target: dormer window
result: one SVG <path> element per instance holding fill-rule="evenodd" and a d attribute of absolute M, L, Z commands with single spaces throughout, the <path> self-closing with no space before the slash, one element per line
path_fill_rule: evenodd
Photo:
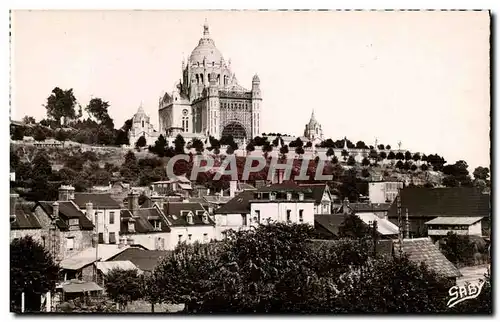
<path fill-rule="evenodd" d="M 77 218 L 71 218 L 73 219 L 69 219 L 69 226 L 78 226 L 79 224 L 79 219 Z"/>
<path fill-rule="evenodd" d="M 304 194 L 303 193 L 299 193 L 298 196 L 299 196 L 299 200 L 302 201 L 304 200 Z"/>
<path fill-rule="evenodd" d="M 269 195 L 269 200 L 275 200 L 276 198 L 276 194 L 273 192 L 272 191 Z"/>
<path fill-rule="evenodd" d="M 187 214 L 186 219 L 188 224 L 194 224 L 193 218 L 193 214 L 191 212 Z"/>
<path fill-rule="evenodd" d="M 203 223 L 207 224 L 209 223 L 208 218 L 207 212 L 206 214 L 205 212 L 202 216 L 203 220 Z"/>
<path fill-rule="evenodd" d="M 292 195 L 291 192 L 287 192 L 286 195 L 287 200 L 290 201 L 292 199 Z"/>
<path fill-rule="evenodd" d="M 129 221 L 128 224 L 128 231 L 131 232 L 135 232 L 135 222 L 131 221 Z"/>

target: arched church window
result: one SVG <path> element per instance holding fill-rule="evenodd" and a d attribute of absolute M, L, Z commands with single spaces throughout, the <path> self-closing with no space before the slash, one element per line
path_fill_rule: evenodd
<path fill-rule="evenodd" d="M 215 64 L 215 62 L 212 62 L 212 68 Z"/>
<path fill-rule="evenodd" d="M 142 128 L 144 128 L 144 120 L 142 120 Z"/>
<path fill-rule="evenodd" d="M 201 83 L 204 83 L 204 79 L 203 74 L 200 74 L 200 79 Z"/>
<path fill-rule="evenodd" d="M 198 84 L 199 82 L 199 76 L 200 75 L 196 74 L 196 80 Z"/>

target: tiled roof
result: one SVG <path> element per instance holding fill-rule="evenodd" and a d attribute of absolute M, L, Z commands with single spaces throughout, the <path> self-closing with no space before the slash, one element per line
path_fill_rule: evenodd
<path fill-rule="evenodd" d="M 102 291 L 103 289 L 98 285 L 94 282 L 90 282 L 77 280 L 73 280 L 68 283 L 62 285 L 62 288 L 65 293 L 82 293 L 96 291 Z"/>
<path fill-rule="evenodd" d="M 238 182 L 238 190 L 242 191 L 247 190 L 256 190 L 256 188 L 250 184 L 242 182 Z"/>
<path fill-rule="evenodd" d="M 437 217 L 425 223 L 425 224 L 430 225 L 471 225 L 483 219 L 485 217 Z"/>
<path fill-rule="evenodd" d="M 152 272 L 156 266 L 161 259 L 172 253 L 169 251 L 149 250 L 145 250 L 137 248 L 129 248 L 117 255 L 108 260 L 115 261 L 129 261 L 133 263 L 136 267 L 143 271 Z"/>
<path fill-rule="evenodd" d="M 33 212 L 34 204 L 32 203 L 17 203 L 14 210 L 10 210 L 15 212 L 15 220 L 11 222 L 11 230 L 24 229 L 41 229 L 42 227 L 36 216 Z M 11 207 L 15 205 L 11 203 Z"/>
<path fill-rule="evenodd" d="M 61 220 L 57 221 L 57 226 L 62 230 L 68 229 L 68 224 L 62 219 L 71 219 L 78 218 L 79 220 L 80 229 L 85 230 L 92 230 L 94 227 L 93 223 L 70 201 L 58 201 L 59 207 L 59 215 Z M 53 216 L 53 201 L 39 201 L 38 203 L 47 214 L 52 218 Z"/>
<path fill-rule="evenodd" d="M 249 201 L 254 198 L 254 191 L 248 190 L 240 193 L 219 208 L 215 210 L 215 214 L 250 214 L 250 205 Z"/>
<path fill-rule="evenodd" d="M 112 244 L 98 244 L 97 252 L 95 247 L 91 247 L 84 250 L 66 259 L 62 260 L 60 264 L 61 268 L 71 270 L 78 270 L 99 260 L 106 261 L 112 257 L 117 255 L 125 250 L 130 246 L 127 245 L 120 247 L 120 245 Z"/>
<path fill-rule="evenodd" d="M 312 190 L 312 197 L 315 201 L 316 204 L 320 204 L 323 198 L 323 196 L 327 187 L 327 185 L 325 184 L 302 184 L 299 186 L 306 188 L 308 188 Z"/>
<path fill-rule="evenodd" d="M 108 209 L 121 209 L 120 205 L 111 197 L 111 194 L 103 193 L 75 193 L 73 201 L 77 204 L 80 209 L 86 209 L 86 203 L 90 202 L 93 204 L 93 208 Z"/>
<path fill-rule="evenodd" d="M 274 184 L 262 187 L 258 189 L 257 188 L 257 192 L 300 192 L 313 194 L 311 188 L 307 187 L 300 186 L 292 182 L 288 183 Z"/>
<path fill-rule="evenodd" d="M 478 189 L 461 187 L 451 188 L 410 188 L 405 188 L 401 190 L 401 207 L 407 209 L 409 217 L 429 217 L 430 220 L 433 217 L 489 217 L 491 212 L 490 205 L 490 196 L 481 193 Z M 397 217 L 397 204 L 395 200 L 388 211 L 388 217 Z"/>
<path fill-rule="evenodd" d="M 337 237 L 339 233 L 339 229 L 343 223 L 345 219 L 344 215 L 327 214 L 323 215 L 317 214 L 318 215 L 314 215 L 315 226 L 318 225 L 325 229 L 331 233 Z"/>
<path fill-rule="evenodd" d="M 203 223 L 203 213 L 207 212 L 205 208 L 199 203 L 185 202 L 171 202 L 165 204 L 163 211 L 169 222 L 169 225 L 174 226 L 186 226 L 201 225 L 203 226 L 210 225 L 214 226 L 216 224 L 207 216 L 208 223 Z M 193 224 L 188 224 L 187 219 L 187 212 L 191 212 L 193 215 Z"/>
<path fill-rule="evenodd" d="M 215 196 L 209 195 L 211 196 L 204 196 L 203 199 L 204 199 L 206 203 L 221 204 L 225 204 L 231 200 L 233 199 L 233 197 L 227 196 Z M 238 196 L 239 194 L 235 195 Z"/>
<path fill-rule="evenodd" d="M 403 251 L 408 257 L 412 261 L 419 264 L 423 262 L 428 266 L 428 268 L 445 277 L 453 278 L 461 275 L 459 271 L 440 251 L 436 245 L 432 242 L 430 238 L 426 237 L 425 238 L 407 239 L 403 239 Z M 399 242 L 395 240 L 394 245 L 395 253 L 397 256 L 398 252 Z"/>
<path fill-rule="evenodd" d="M 168 223 L 162 213 L 155 206 L 150 208 L 139 208 L 137 211 L 137 217 L 135 217 L 135 232 L 138 233 L 167 232 L 170 232 L 170 228 L 168 227 Z M 122 209 L 120 212 L 121 218 L 133 218 L 132 213 L 127 209 Z M 152 224 L 148 220 L 161 220 L 161 229 L 157 230 L 156 231 Z M 128 222 L 122 222 L 120 231 L 123 233 L 128 233 Z"/>
<path fill-rule="evenodd" d="M 390 203 L 350 203 L 348 206 L 354 211 L 358 213 L 361 212 L 383 212 L 388 211 L 391 205 Z"/>
<path fill-rule="evenodd" d="M 126 260 L 122 261 L 117 261 L 97 262 L 95 264 L 97 269 L 101 271 L 102 273 L 106 275 L 109 271 L 114 269 L 129 270 L 134 270 L 138 268 L 130 261 Z"/>
<path fill-rule="evenodd" d="M 377 222 L 377 229 L 378 233 L 385 236 L 388 235 L 396 235 L 400 232 L 398 226 L 386 219 L 381 218 L 376 215 L 377 214 L 371 213 L 357 213 L 356 216 L 358 216 L 365 224 L 370 225 L 375 221 Z"/>

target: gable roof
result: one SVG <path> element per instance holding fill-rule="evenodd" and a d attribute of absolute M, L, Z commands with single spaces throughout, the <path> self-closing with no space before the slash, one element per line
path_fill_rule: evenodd
<path fill-rule="evenodd" d="M 384 212 L 388 211 L 391 205 L 391 203 L 351 203 L 347 206 L 350 208 L 355 212 L 359 213 L 360 212 Z"/>
<path fill-rule="evenodd" d="M 437 217 L 425 223 L 425 224 L 430 225 L 471 225 L 477 222 L 482 220 L 484 217 Z"/>
<path fill-rule="evenodd" d="M 209 216 L 207 211 L 200 203 L 188 202 L 171 202 L 165 204 L 163 211 L 168 221 L 170 226 L 203 226 L 210 225 L 214 226 L 215 224 Z M 187 212 L 191 212 L 193 215 L 193 224 L 188 224 L 186 216 L 187 216 Z M 207 223 L 203 223 L 203 217 L 202 217 L 205 212 L 207 213 Z"/>
<path fill-rule="evenodd" d="M 341 215 L 323 214 L 315 214 L 314 217 L 315 226 L 318 225 L 325 229 L 331 233 L 337 237 L 339 233 L 339 229 L 343 223 L 345 219 L 345 216 L 340 214 Z"/>
<path fill-rule="evenodd" d="M 169 251 L 147 250 L 136 248 L 129 248 L 124 251 L 109 259 L 111 261 L 129 261 L 133 263 L 136 267 L 143 271 L 152 272 L 156 266 L 163 257 L 167 256 L 173 252 Z"/>
<path fill-rule="evenodd" d="M 74 193 L 74 201 L 77 206 L 81 209 L 86 209 L 86 203 L 91 202 L 94 208 L 107 209 L 119 209 L 121 208 L 117 201 L 114 200 L 109 193 Z"/>
<path fill-rule="evenodd" d="M 217 214 L 250 214 L 250 202 L 254 197 L 254 190 L 247 190 L 240 193 L 219 208 L 214 211 Z"/>
<path fill-rule="evenodd" d="M 67 224 L 64 219 L 72 219 L 79 218 L 79 223 L 80 229 L 85 230 L 93 230 L 94 226 L 92 222 L 86 217 L 84 213 L 79 210 L 73 202 L 69 201 L 56 201 L 59 205 L 59 212 L 60 220 L 58 220 L 56 224 L 60 230 L 65 230 L 69 228 Z M 53 201 L 40 201 L 36 203 L 45 211 L 50 218 L 53 218 Z"/>
<path fill-rule="evenodd" d="M 377 222 L 377 232 L 382 235 L 386 236 L 387 235 L 396 235 L 400 232 L 398 226 L 386 219 L 381 218 L 376 215 L 377 214 L 371 213 L 357 213 L 356 216 L 358 216 L 365 224 L 369 225 L 375 221 Z"/>
<path fill-rule="evenodd" d="M 408 210 L 408 217 L 427 217 L 430 219 L 433 217 L 489 217 L 491 212 L 490 205 L 490 196 L 481 193 L 479 189 L 462 187 L 448 188 L 426 188 L 410 187 L 401 190 L 401 207 Z M 395 200 L 392 204 L 388 212 L 388 217 L 397 217 L 397 204 Z"/>
<path fill-rule="evenodd" d="M 60 266 L 62 269 L 73 270 L 78 270 L 97 261 L 107 261 L 108 259 L 117 255 L 125 250 L 131 246 L 126 245 L 124 246 L 113 244 L 98 244 L 97 253 L 95 247 L 90 247 L 72 256 L 61 261 Z"/>
<path fill-rule="evenodd" d="M 428 266 L 428 268 L 445 277 L 454 278 L 461 276 L 459 271 L 440 251 L 436 245 L 427 237 L 424 238 L 408 239 L 403 240 L 402 250 L 408 257 L 412 261 L 419 264 L 423 262 Z M 396 251 L 399 246 L 399 242 L 395 240 L 394 245 Z M 395 256 L 400 252 L 395 251 Z"/>
<path fill-rule="evenodd" d="M 168 223 L 166 219 L 161 212 L 157 207 L 152 207 L 150 208 L 139 208 L 136 213 L 137 217 L 133 217 L 132 213 L 127 209 L 121 209 L 120 214 L 122 219 L 129 219 L 134 218 L 135 222 L 135 233 L 141 233 L 164 232 L 170 232 L 170 228 L 168 227 Z M 160 229 L 156 230 L 153 226 L 148 220 L 161 220 L 161 225 Z M 125 222 L 121 227 L 120 231 L 123 233 L 128 233 L 128 224 Z"/>
<path fill-rule="evenodd" d="M 96 262 L 95 264 L 96 268 L 100 271 L 105 275 L 110 271 L 114 269 L 129 270 L 137 270 L 137 267 L 130 261 L 126 260 L 124 261 L 116 261 Z"/>
<path fill-rule="evenodd" d="M 18 204 L 11 203 L 11 213 L 14 213 L 15 217 L 15 221 L 11 221 L 11 230 L 30 229 L 41 229 L 42 227 L 36 216 L 33 212 L 34 205 L 31 203 L 16 203 Z"/>
<path fill-rule="evenodd" d="M 308 188 L 312 190 L 312 198 L 315 200 L 315 204 L 319 204 L 322 202 L 323 196 L 328 187 L 326 183 L 324 184 L 299 184 L 300 187 Z M 330 197 L 331 199 L 331 195 L 330 193 Z"/>

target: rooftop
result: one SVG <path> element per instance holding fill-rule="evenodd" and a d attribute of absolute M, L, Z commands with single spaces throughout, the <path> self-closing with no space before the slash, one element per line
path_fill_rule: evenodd
<path fill-rule="evenodd" d="M 111 196 L 111 194 L 105 193 L 75 193 L 73 201 L 77 204 L 80 209 L 85 209 L 87 203 L 91 202 L 94 209 L 98 208 L 103 209 L 119 209 L 121 208 L 117 201 L 114 200 Z"/>
<path fill-rule="evenodd" d="M 79 218 L 79 223 L 80 229 L 85 230 L 92 230 L 94 227 L 93 223 L 85 216 L 85 214 L 78 209 L 73 202 L 69 201 L 58 201 L 59 209 L 59 214 L 60 220 L 56 224 L 60 229 L 65 230 L 69 228 L 67 222 L 66 224 L 65 219 L 70 219 Z M 39 201 L 38 203 L 45 212 L 51 219 L 53 216 L 53 201 Z"/>
<path fill-rule="evenodd" d="M 389 221 L 389 220 L 378 217 L 376 214 L 372 213 L 358 213 L 356 214 L 365 224 L 370 225 L 375 221 L 377 222 L 377 229 L 378 233 L 385 236 L 388 235 L 396 235 L 400 232 L 398 226 Z"/>
<path fill-rule="evenodd" d="M 146 250 L 138 248 L 129 248 L 124 251 L 118 254 L 109 260 L 114 261 L 129 261 L 142 271 L 150 272 L 154 270 L 154 269 L 158 263 L 163 257 L 167 256 L 172 253 L 170 251 Z"/>
<path fill-rule="evenodd" d="M 113 257 L 127 249 L 129 246 L 128 245 L 122 246 L 114 244 L 99 244 L 97 252 L 95 247 L 91 247 L 84 250 L 72 256 L 61 261 L 60 265 L 62 269 L 73 270 L 78 270 L 97 261 L 105 261 L 112 257 Z"/>
<path fill-rule="evenodd" d="M 426 222 L 425 224 L 430 225 L 471 225 L 477 222 L 482 220 L 484 217 L 438 217 Z"/>

